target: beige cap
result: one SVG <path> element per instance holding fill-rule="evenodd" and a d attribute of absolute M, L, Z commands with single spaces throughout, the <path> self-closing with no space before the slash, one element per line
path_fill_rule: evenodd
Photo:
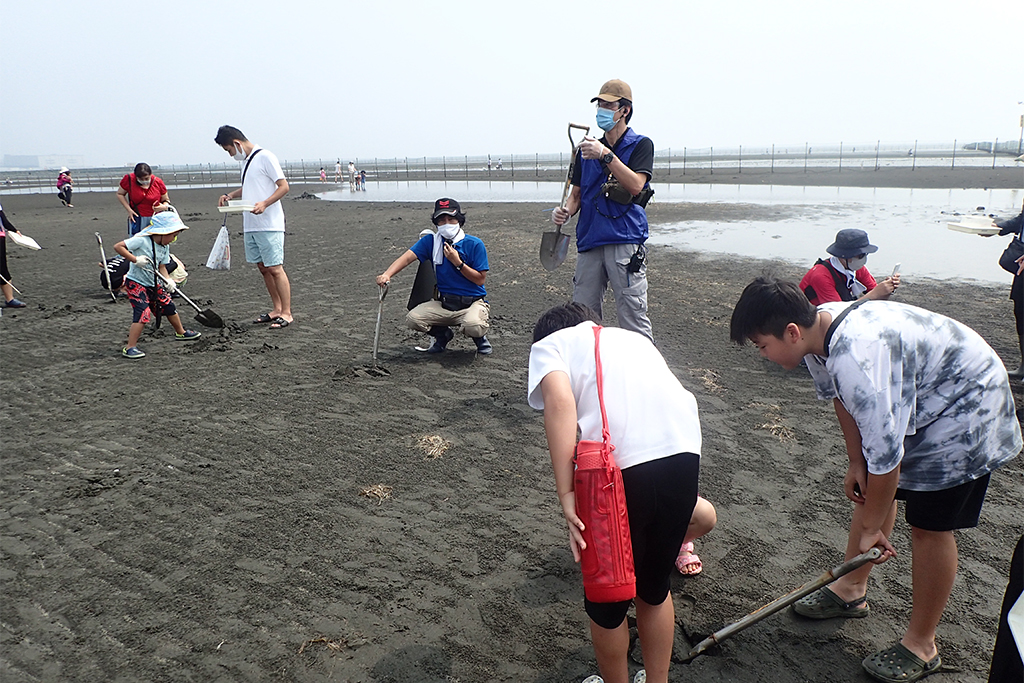
<path fill-rule="evenodd" d="M 614 102 L 623 99 L 633 102 L 630 86 L 623 81 L 618 79 L 612 79 L 603 84 L 598 96 L 592 98 L 591 102 L 601 99 L 606 102 Z"/>

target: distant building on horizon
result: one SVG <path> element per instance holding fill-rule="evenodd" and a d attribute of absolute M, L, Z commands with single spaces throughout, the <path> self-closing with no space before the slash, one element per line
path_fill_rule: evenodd
<path fill-rule="evenodd" d="M 81 155 L 54 154 L 48 155 L 18 155 L 4 154 L 2 168 L 6 170 L 25 170 L 58 169 L 62 166 L 66 166 L 72 169 L 85 167 L 85 157 Z"/>

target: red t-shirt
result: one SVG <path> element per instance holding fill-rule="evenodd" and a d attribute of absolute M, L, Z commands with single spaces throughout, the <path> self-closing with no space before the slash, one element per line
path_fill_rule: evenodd
<path fill-rule="evenodd" d="M 160 202 L 160 198 L 167 192 L 166 187 L 162 180 L 155 175 L 151 176 L 151 182 L 148 188 L 141 187 L 132 173 L 124 175 L 120 183 L 120 187 L 127 191 L 127 197 L 129 204 L 140 216 L 147 217 L 154 216 L 153 204 Z"/>
<path fill-rule="evenodd" d="M 825 264 L 815 264 L 805 275 L 798 287 L 807 294 L 811 303 L 816 306 L 824 303 L 844 300 L 837 289 L 831 270 Z M 860 282 L 870 291 L 878 284 L 865 266 L 855 272 L 856 279 Z M 814 296 L 808 295 L 808 287 L 813 292 Z M 847 291 L 848 297 L 853 295 Z"/>

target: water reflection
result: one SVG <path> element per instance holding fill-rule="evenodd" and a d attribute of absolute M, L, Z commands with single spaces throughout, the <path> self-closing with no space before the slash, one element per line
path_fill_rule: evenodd
<path fill-rule="evenodd" d="M 798 207 L 798 217 L 778 220 L 707 221 L 697 220 L 651 225 L 651 242 L 705 252 L 787 260 L 806 268 L 822 255 L 840 228 L 865 229 L 880 251 L 870 257 L 869 268 L 878 277 L 889 273 L 896 262 L 902 263 L 902 272 L 909 282 L 915 277 L 962 278 L 1008 284 L 1011 278 L 996 264 L 1008 238 L 982 238 L 948 230 L 946 224 L 956 219 L 949 214 L 988 213 L 1006 217 L 1020 211 L 1024 190 L 865 188 L 703 184 L 654 184 L 657 203 L 722 203 Z M 542 202 L 555 206 L 561 198 L 562 183 L 551 182 L 447 181 L 370 182 L 366 192 L 349 192 L 347 188 L 317 195 L 329 201 L 430 202 L 441 196 L 452 196 L 464 204 L 487 202 Z"/>

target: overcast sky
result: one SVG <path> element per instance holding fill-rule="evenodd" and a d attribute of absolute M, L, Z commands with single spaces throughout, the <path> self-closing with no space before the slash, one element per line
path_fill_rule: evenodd
<path fill-rule="evenodd" d="M 338 1 L 201 0 L 60 2 L 0 0 L 0 155 L 80 154 L 88 165 L 208 163 L 230 160 L 211 140 L 220 124 L 231 123 L 284 160 L 494 154 L 569 151 L 565 125 L 571 120 L 594 126 L 593 97 L 607 78 L 622 78 L 632 86 L 635 104 L 632 128 L 654 139 L 656 149 L 848 143 L 1018 139 L 1024 98 L 1024 55 L 1019 44 L 1024 8 L 1022 0 L 869 0 L 857 2 L 780 0 L 620 2 L 364 0 Z"/>

